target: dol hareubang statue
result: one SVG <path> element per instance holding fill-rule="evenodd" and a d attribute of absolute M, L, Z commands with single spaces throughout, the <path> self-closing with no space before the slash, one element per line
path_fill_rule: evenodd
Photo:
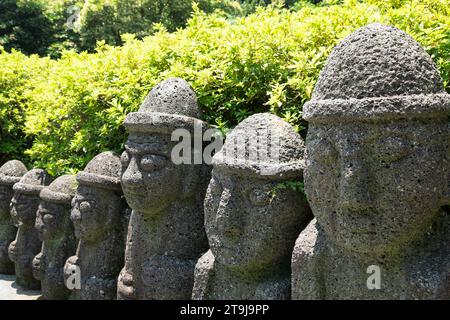
<path fill-rule="evenodd" d="M 117 278 L 124 264 L 125 236 L 127 218 L 125 214 L 126 204 L 123 197 L 120 181 L 122 168 L 120 158 L 111 152 L 103 152 L 92 159 L 83 171 L 78 173 L 77 178 L 79 185 L 73 203 L 71 218 L 74 224 L 76 236 L 79 240 L 78 247 L 76 254 L 68 259 L 64 268 L 66 280 L 73 274 L 74 266 L 78 266 L 81 278 L 80 288 L 72 291 L 71 299 L 80 300 L 112 300 L 116 298 L 117 290 Z"/>
<path fill-rule="evenodd" d="M 40 193 L 41 201 L 37 213 L 35 226 L 38 231 L 40 240 L 42 241 L 42 247 L 41 252 L 33 259 L 33 273 L 35 278 L 41 281 L 42 299 L 51 300 L 60 300 L 67 299 L 70 293 L 65 284 L 63 270 L 64 264 L 67 258 L 76 252 L 76 242 L 73 225 L 70 218 L 71 203 L 76 191 L 77 183 L 74 175 L 63 175 L 54 180 L 48 187 L 44 187 Z"/>
<path fill-rule="evenodd" d="M 201 114 L 195 93 L 186 81 L 179 79 L 168 79 L 155 87 L 146 98 L 139 111 L 129 114 L 124 123 L 129 132 L 129 136 L 125 146 L 126 150 L 122 156 L 124 171 L 122 178 L 123 191 L 127 201 L 132 210 L 129 226 L 125 256 L 125 266 L 119 277 L 118 286 L 118 299 L 190 299 L 192 291 L 195 264 L 200 255 L 207 250 L 207 241 L 203 225 L 203 202 L 210 173 L 209 167 L 202 164 L 187 164 L 175 165 L 171 158 L 171 150 L 179 142 L 170 140 L 174 130 L 182 128 L 192 133 L 196 124 L 206 129 L 206 124 L 199 120 Z"/>
<path fill-rule="evenodd" d="M 449 133 L 450 97 L 443 89 L 442 80 L 433 62 L 420 45 L 405 33 L 395 28 L 378 24 L 372 24 L 360 29 L 343 40 L 332 52 L 315 88 L 312 100 L 304 106 L 304 118 L 310 122 L 306 145 L 305 189 L 315 218 L 300 235 L 296 243 L 292 259 L 293 279 L 293 299 L 450 299 L 450 228 L 449 215 L 442 207 L 449 204 Z M 376 276 L 376 268 L 380 271 L 378 281 L 370 276 Z"/>
<path fill-rule="evenodd" d="M 290 267 L 291 255 L 295 240 L 300 232 L 312 218 L 305 198 L 302 193 L 286 183 L 300 184 L 303 173 L 303 165 L 304 144 L 301 138 L 288 123 L 272 114 L 256 114 L 242 121 L 228 136 L 223 148 L 213 158 L 213 172 L 205 200 L 205 226 L 210 246 L 210 250 L 200 258 L 196 266 L 193 299 L 290 299 L 291 272 Z"/>
<path fill-rule="evenodd" d="M 44 169 L 32 169 L 25 174 L 13 187 L 14 191 L 14 195 L 11 202 L 11 216 L 14 223 L 18 228 L 17 234 L 15 240 L 10 244 L 8 252 L 10 259 L 14 262 L 15 266 L 16 282 L 21 286 L 28 289 L 40 289 L 40 282 L 33 277 L 32 262 L 33 258 L 40 252 L 41 246 L 41 242 L 38 235 L 38 231 L 35 228 L 36 213 L 40 202 L 39 194 L 44 187 L 50 184 L 51 178 Z"/>
<path fill-rule="evenodd" d="M 28 171 L 24 164 L 17 160 L 12 160 L 7 162 L 2 166 L 0 168 L 0 274 L 14 274 L 14 265 L 8 256 L 8 247 L 14 239 L 16 235 L 17 229 L 12 222 L 10 212 L 10 204 L 13 194 L 13 185 L 18 182 L 23 175 Z"/>

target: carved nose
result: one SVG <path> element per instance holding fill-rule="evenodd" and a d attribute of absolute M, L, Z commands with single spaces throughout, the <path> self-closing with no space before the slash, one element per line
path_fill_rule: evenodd
<path fill-rule="evenodd" d="M 344 161 L 341 171 L 340 192 L 341 207 L 345 209 L 356 210 L 360 210 L 369 209 L 371 202 L 368 187 L 368 178 L 367 169 L 362 160 L 349 159 Z"/>
<path fill-rule="evenodd" d="M 44 223 L 41 215 L 39 211 L 37 211 L 36 216 L 35 224 L 35 228 L 39 230 L 39 228 L 40 230 L 42 226 L 43 228 Z"/>
<path fill-rule="evenodd" d="M 122 177 L 122 182 L 127 185 L 132 186 L 138 186 L 140 185 L 143 178 L 141 173 L 137 164 L 136 158 L 133 157 L 130 161 L 128 166 L 125 171 Z"/>
<path fill-rule="evenodd" d="M 81 213 L 80 211 L 76 209 L 72 209 L 70 217 L 73 222 L 77 222 L 81 221 Z"/>

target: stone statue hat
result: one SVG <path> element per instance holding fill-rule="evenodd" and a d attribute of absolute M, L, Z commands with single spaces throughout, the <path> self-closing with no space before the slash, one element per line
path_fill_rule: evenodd
<path fill-rule="evenodd" d="M 311 100 L 303 106 L 303 118 L 311 122 L 329 122 L 335 119 L 342 121 L 381 119 L 418 118 L 447 117 L 450 113 L 450 95 L 444 91 L 442 79 L 432 59 L 414 39 L 404 32 L 394 27 L 376 23 L 362 27 L 347 37 L 338 44 L 331 53 L 315 87 Z"/>
<path fill-rule="evenodd" d="M 43 188 L 51 183 L 52 179 L 45 170 L 41 169 L 32 169 L 25 174 L 20 180 L 20 181 L 14 184 L 13 189 L 14 191 L 25 194 L 35 195 L 39 196 L 40 193 Z"/>
<path fill-rule="evenodd" d="M 78 173 L 76 178 L 79 184 L 91 186 L 99 188 L 121 191 L 121 185 L 120 181 L 121 175 L 121 159 L 112 152 L 108 151 L 99 154 L 92 159 L 87 165 L 84 170 Z"/>
<path fill-rule="evenodd" d="M 19 182 L 22 177 L 26 174 L 28 170 L 24 164 L 20 161 L 16 160 L 12 160 L 7 162 L 2 166 L 0 168 L 0 185 L 5 185 L 12 186 L 16 183 Z"/>
<path fill-rule="evenodd" d="M 131 132 L 152 132 L 171 133 L 176 129 L 185 129 L 192 131 L 195 124 L 204 129 L 206 124 L 200 120 L 202 114 L 197 102 L 197 98 L 195 93 L 191 86 L 184 80 L 179 78 L 170 78 L 160 83 L 151 90 L 140 107 L 139 111 L 128 114 L 123 125 Z"/>
<path fill-rule="evenodd" d="M 235 127 L 227 137 L 223 147 L 220 151 L 213 156 L 212 162 L 213 166 L 226 170 L 238 171 L 245 176 L 252 175 L 264 179 L 274 179 L 282 180 L 302 177 L 304 165 L 304 142 L 300 136 L 291 125 L 273 114 L 265 113 L 259 113 L 251 116 L 244 120 Z"/>
<path fill-rule="evenodd" d="M 40 198 L 45 201 L 53 203 L 63 204 L 70 205 L 73 198 L 76 192 L 77 184 L 76 180 L 74 175 L 63 175 L 54 180 L 50 185 L 43 188 L 40 193 Z"/>

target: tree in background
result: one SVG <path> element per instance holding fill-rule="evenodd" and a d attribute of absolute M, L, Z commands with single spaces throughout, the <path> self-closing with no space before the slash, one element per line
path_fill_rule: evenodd
<path fill-rule="evenodd" d="M 45 9 L 41 2 L 37 1 L 15 0 L 0 0 L 0 45 L 9 52 L 12 48 L 16 48 L 27 54 L 36 53 L 42 55 L 46 54 L 46 51 L 51 42 L 53 30 L 51 21 L 44 13 Z"/>
<path fill-rule="evenodd" d="M 41 0 L 0 0 L 0 45 L 5 50 L 9 52 L 13 48 L 27 54 L 38 54 L 42 56 L 48 55 L 54 58 L 59 57 L 61 52 L 66 49 L 79 49 L 79 34 L 67 26 L 67 22 L 70 12 L 68 9 L 75 5 L 79 6 L 83 6 L 83 0 L 55 0 L 51 1 Z"/>
<path fill-rule="evenodd" d="M 206 12 L 211 12 L 217 9 L 232 8 L 232 2 L 240 2 L 225 0 L 86 0 L 81 10 L 78 26 L 78 30 L 80 37 L 80 49 L 90 51 L 94 50 L 97 41 L 104 40 L 107 44 L 116 45 L 122 44 L 120 35 L 128 33 L 135 34 L 138 40 L 153 33 L 153 27 L 155 23 L 161 24 L 170 32 L 174 31 L 178 28 L 184 28 L 192 13 L 194 1 L 200 9 Z"/>
<path fill-rule="evenodd" d="M 47 49 L 46 54 L 54 58 L 59 58 L 63 50 L 72 50 L 79 51 L 80 45 L 80 37 L 73 24 L 75 23 L 79 16 L 79 12 L 83 5 L 84 0 L 54 0 L 50 1 L 44 0 L 39 0 L 42 1 L 45 7 L 45 14 L 52 24 L 53 28 L 52 40 L 51 43 Z"/>
<path fill-rule="evenodd" d="M 76 23 L 76 31 L 79 37 L 79 49 L 82 50 L 93 51 L 96 46 L 96 42 L 102 40 L 109 44 L 116 45 L 121 44 L 120 33 L 120 24 L 118 20 L 117 5 L 117 0 L 86 0 L 81 10 L 79 19 Z"/>
<path fill-rule="evenodd" d="M 301 2 L 311 2 L 311 0 L 143 0 L 0 0 L 0 43 L 7 52 L 14 48 L 26 54 L 36 53 L 42 56 L 48 55 L 54 58 L 60 57 L 62 51 L 69 49 L 93 52 L 99 40 L 111 45 L 122 45 L 121 35 L 128 33 L 135 34 L 138 40 L 153 33 L 155 23 L 163 26 L 171 32 L 179 28 L 184 28 L 192 13 L 194 1 L 198 8 L 208 13 L 219 10 L 229 18 L 245 16 L 256 11 L 257 7 L 272 4 L 278 4 L 287 8 Z"/>

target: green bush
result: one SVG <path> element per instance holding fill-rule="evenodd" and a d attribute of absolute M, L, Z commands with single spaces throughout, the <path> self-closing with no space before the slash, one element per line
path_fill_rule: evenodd
<path fill-rule="evenodd" d="M 0 46 L 0 148 L 0 165 L 9 160 L 16 158 L 20 159 L 27 163 L 29 159 L 24 156 L 24 150 L 30 147 L 33 140 L 31 136 L 26 136 L 24 131 L 25 113 L 26 104 L 25 91 L 33 89 L 30 86 L 30 79 L 39 74 L 43 74 L 51 62 L 47 59 L 41 59 L 36 56 L 27 57 L 22 53 L 14 51 L 8 55 Z"/>
<path fill-rule="evenodd" d="M 228 20 L 218 13 L 208 15 L 197 10 L 188 23 L 187 28 L 170 33 L 160 25 L 155 27 L 156 33 L 140 41 L 126 35 L 123 47 L 111 47 L 101 43 L 94 54 L 66 52 L 56 63 L 50 63 L 44 72 L 35 72 L 27 82 L 28 91 L 12 88 L 26 115 L 24 130 L 28 136 L 33 138 L 33 145 L 24 152 L 37 166 L 44 167 L 54 174 L 79 170 L 97 153 L 106 150 L 120 151 L 126 138 L 126 133 L 121 125 L 127 113 L 137 110 L 144 97 L 156 83 L 169 77 L 182 77 L 189 81 L 197 92 L 205 120 L 225 131 L 253 113 L 269 111 L 282 117 L 304 134 L 306 128 L 301 119 L 302 106 L 310 97 L 319 73 L 332 49 L 341 39 L 362 26 L 372 22 L 392 24 L 407 32 L 423 45 L 437 63 L 449 91 L 450 53 L 450 0 L 368 1 L 346 1 L 338 5 L 329 4 L 300 6 L 295 12 L 273 7 L 261 8 L 247 17 Z M 22 63 L 38 63 L 24 59 Z"/>

